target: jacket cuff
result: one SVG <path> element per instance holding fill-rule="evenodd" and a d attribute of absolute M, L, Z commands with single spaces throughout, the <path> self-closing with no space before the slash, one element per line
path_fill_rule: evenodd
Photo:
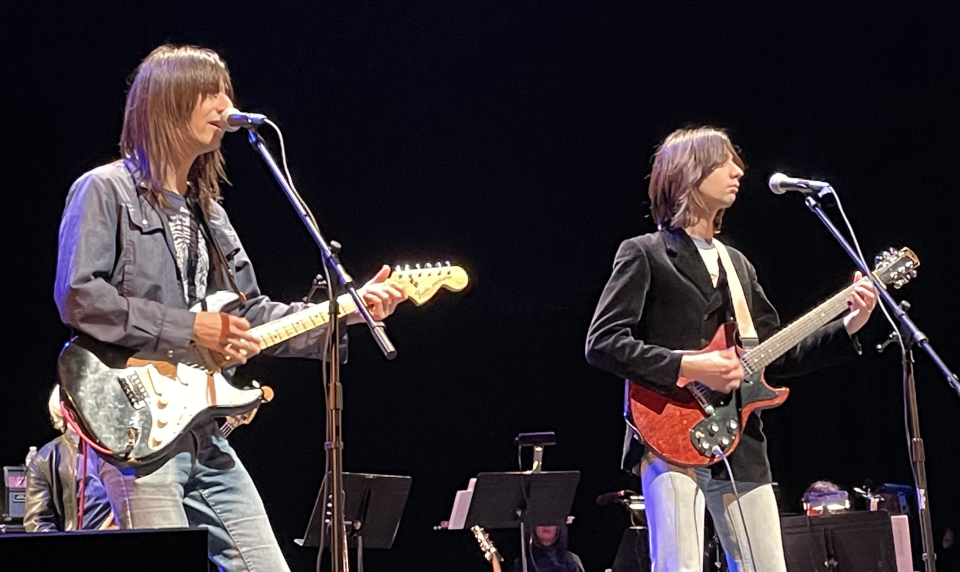
<path fill-rule="evenodd" d="M 187 310 L 167 307 L 164 313 L 158 338 L 157 349 L 158 353 L 171 357 L 176 353 L 188 348 L 193 334 L 196 314 Z"/>

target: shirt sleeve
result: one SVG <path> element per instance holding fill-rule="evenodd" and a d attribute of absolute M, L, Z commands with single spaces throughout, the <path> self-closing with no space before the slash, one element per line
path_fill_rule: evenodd
<path fill-rule="evenodd" d="M 58 530 L 56 523 L 58 519 L 55 510 L 48 478 L 43 473 L 42 464 L 46 464 L 49 460 L 48 455 L 37 454 L 27 467 L 26 484 L 26 500 L 24 508 L 24 527 L 27 532 L 54 532 Z"/>
<path fill-rule="evenodd" d="M 663 347 L 647 343 L 635 337 L 634 330 L 641 318 L 650 284 L 650 266 L 642 247 L 633 240 L 627 240 L 621 244 L 615 258 L 613 270 L 600 298 L 588 331 L 586 346 L 586 360 L 593 366 L 613 374 L 662 391 L 673 389 L 679 377 L 682 354 Z"/>
<path fill-rule="evenodd" d="M 309 308 L 308 304 L 297 302 L 288 304 L 274 301 L 260 291 L 255 273 L 251 262 L 224 210 L 216 204 L 212 217 L 220 227 L 232 244 L 232 257 L 230 263 L 233 268 L 235 281 L 239 289 L 247 297 L 247 301 L 240 307 L 237 313 L 248 320 L 252 326 L 258 326 L 275 320 L 282 317 Z M 264 355 L 272 355 L 278 357 L 303 357 L 321 359 L 329 326 L 323 326 L 303 333 L 264 350 Z M 340 348 L 341 361 L 347 360 L 346 323 L 341 321 L 340 328 L 341 335 Z M 223 217 L 217 222 L 216 217 Z"/>

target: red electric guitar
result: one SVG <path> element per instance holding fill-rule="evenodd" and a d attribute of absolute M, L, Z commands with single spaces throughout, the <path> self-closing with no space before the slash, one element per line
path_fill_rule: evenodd
<path fill-rule="evenodd" d="M 715 391 L 694 380 L 666 395 L 656 392 L 637 383 L 627 382 L 629 405 L 628 417 L 646 445 L 659 456 L 677 465 L 692 467 L 710 465 L 722 459 L 713 452 L 717 446 L 727 455 L 738 445 L 743 425 L 752 411 L 772 408 L 781 405 L 788 397 L 789 389 L 770 387 L 763 377 L 763 369 L 809 335 L 845 311 L 853 288 L 851 284 L 819 306 L 754 348 L 740 350 L 741 360 L 746 376 L 737 390 L 728 394 Z M 873 276 L 882 284 L 899 288 L 915 277 L 919 260 L 909 248 L 892 249 L 877 257 Z M 735 346 L 736 323 L 732 322 L 720 327 L 708 345 L 700 350 L 685 353 L 703 353 Z"/>

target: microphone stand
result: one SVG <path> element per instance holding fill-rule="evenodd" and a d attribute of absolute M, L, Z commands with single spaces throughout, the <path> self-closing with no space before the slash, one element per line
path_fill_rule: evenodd
<path fill-rule="evenodd" d="M 810 210 L 816 214 L 854 262 L 864 276 L 869 278 L 875 285 L 879 298 L 890 310 L 898 322 L 898 331 L 891 335 L 891 342 L 898 335 L 903 342 L 905 350 L 902 355 L 904 378 L 904 391 L 908 420 L 909 453 L 915 482 L 923 548 L 923 557 L 927 572 L 936 572 L 934 545 L 929 505 L 925 463 L 926 457 L 919 429 L 919 417 L 913 368 L 913 346 L 919 346 L 924 350 L 947 379 L 948 384 L 960 395 L 960 384 L 956 375 L 950 371 L 931 346 L 926 335 L 922 333 L 907 314 L 908 304 L 898 304 L 878 281 L 864 262 L 824 212 L 818 199 L 836 191 L 828 186 L 818 192 L 808 194 L 805 203 Z"/>
<path fill-rule="evenodd" d="M 324 497 L 330 499 L 330 520 L 326 523 L 330 528 L 330 549 L 333 572 L 349 572 L 349 560 L 344 507 L 343 471 L 342 454 L 343 446 L 341 421 L 343 406 L 340 378 L 340 353 L 339 348 L 340 330 L 337 297 L 329 277 L 335 275 L 341 285 L 351 297 L 381 350 L 388 359 L 393 359 L 397 352 L 386 334 L 384 324 L 374 320 L 356 290 L 352 279 L 340 262 L 337 255 L 341 246 L 335 242 L 328 243 L 322 235 L 312 214 L 291 183 L 278 166 L 256 129 L 256 125 L 247 126 L 249 143 L 259 152 L 297 212 L 321 252 L 321 263 L 328 277 L 329 309 L 328 341 L 330 350 L 328 358 L 329 376 L 326 401 L 327 419 L 325 447 L 328 471 L 324 481 Z M 317 562 L 319 572 L 322 555 L 322 545 Z"/>

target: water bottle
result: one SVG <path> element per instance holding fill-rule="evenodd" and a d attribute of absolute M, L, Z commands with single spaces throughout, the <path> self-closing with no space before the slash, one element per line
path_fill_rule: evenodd
<path fill-rule="evenodd" d="M 29 467 L 33 459 L 37 453 L 37 448 L 34 446 L 30 446 L 27 454 L 25 460 L 25 466 Z"/>

